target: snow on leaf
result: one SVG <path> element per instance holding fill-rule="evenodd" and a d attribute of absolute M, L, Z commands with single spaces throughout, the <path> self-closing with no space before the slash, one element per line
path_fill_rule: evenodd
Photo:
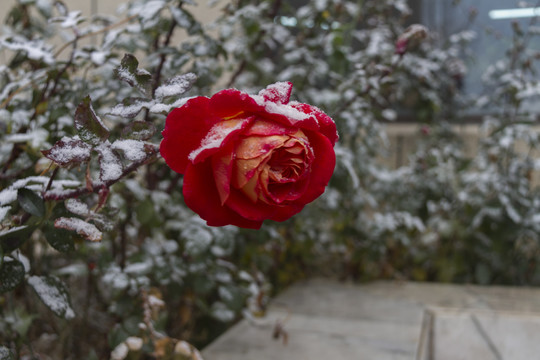
<path fill-rule="evenodd" d="M 190 89 L 197 78 L 195 74 L 191 73 L 187 73 L 182 75 L 176 76 L 168 80 L 165 84 L 158 87 L 155 92 L 155 96 L 158 100 L 162 100 L 163 98 L 181 95 Z"/>
<path fill-rule="evenodd" d="M 80 23 L 81 22 L 85 20 L 85 18 L 81 16 L 82 12 L 80 11 L 71 11 L 65 16 L 58 17 L 52 18 L 48 21 L 51 22 L 61 22 L 60 26 L 63 28 L 67 28 L 74 27 Z"/>
<path fill-rule="evenodd" d="M 28 284 L 32 287 L 38 296 L 49 309 L 58 316 L 62 317 L 69 320 L 74 318 L 75 314 L 71 306 L 68 292 L 63 282 L 58 278 L 54 276 L 32 276 L 27 279 Z"/>
<path fill-rule="evenodd" d="M 72 217 L 68 218 L 62 217 L 55 220 L 54 225 L 56 228 L 60 228 L 72 231 L 75 231 L 78 235 L 82 236 L 88 240 L 93 242 L 97 242 L 101 241 L 102 237 L 102 233 L 96 226 L 85 221 L 81 219 Z"/>
<path fill-rule="evenodd" d="M 165 7 L 166 3 L 161 0 L 152 0 L 142 4 L 144 5 L 135 6 L 130 10 L 130 15 L 135 15 L 135 14 L 139 15 L 143 23 L 147 22 L 154 19 L 159 12 Z"/>
<path fill-rule="evenodd" d="M 139 114 L 141 110 L 145 108 L 148 109 L 154 105 L 155 101 L 144 98 L 137 97 L 135 98 L 128 98 L 124 99 L 122 103 L 117 105 L 112 108 L 109 114 L 126 118 L 133 118 Z"/>
<path fill-rule="evenodd" d="M 3 37 L 0 41 L 0 47 L 5 47 L 11 50 L 16 51 L 25 51 L 29 59 L 36 60 L 40 60 L 50 65 L 54 64 L 55 60 L 51 52 L 51 48 L 45 45 L 42 41 L 38 40 L 28 40 L 22 37 L 18 36 L 11 36 L 7 37 Z"/>
<path fill-rule="evenodd" d="M 83 217 L 87 217 L 90 216 L 91 212 L 87 204 L 84 203 L 78 199 L 69 199 L 65 201 L 65 206 L 67 210 L 75 214 Z"/>
<path fill-rule="evenodd" d="M 105 182 L 108 181 L 113 181 L 119 179 L 122 175 L 123 167 L 119 157 L 112 151 L 111 144 L 107 141 L 96 147 L 95 150 L 99 153 L 100 173 L 100 180 Z"/>
<path fill-rule="evenodd" d="M 216 301 L 212 306 L 211 311 L 210 311 L 212 316 L 218 320 L 224 322 L 228 322 L 233 320 L 235 316 L 234 312 L 231 310 L 227 308 L 225 304 L 219 301 Z"/>
<path fill-rule="evenodd" d="M 142 93 L 149 97 L 150 97 L 151 93 L 151 85 L 152 75 L 147 71 L 143 69 L 138 69 L 139 62 L 133 55 L 129 54 L 125 54 L 121 62 L 120 66 L 114 69 L 114 74 L 121 80 L 127 83 L 131 86 L 136 88 Z"/>
<path fill-rule="evenodd" d="M 121 140 L 117 140 L 111 145 L 111 149 L 120 150 L 124 153 L 125 158 L 131 161 L 140 161 L 146 158 L 147 154 L 145 150 L 145 143 L 141 141 L 130 139 L 125 139 Z"/>
<path fill-rule="evenodd" d="M 57 164 L 63 167 L 88 161 L 90 159 L 91 151 L 91 146 L 83 141 L 77 136 L 72 138 L 64 137 L 53 145 L 51 149 L 42 151 L 43 155 Z"/>

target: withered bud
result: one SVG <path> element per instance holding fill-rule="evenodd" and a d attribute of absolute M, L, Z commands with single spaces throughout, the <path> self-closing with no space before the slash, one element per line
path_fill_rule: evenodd
<path fill-rule="evenodd" d="M 395 44 L 395 53 L 401 55 L 405 54 L 407 50 L 417 45 L 428 36 L 428 30 L 425 26 L 418 24 L 413 24 L 408 27 L 398 38 Z"/>

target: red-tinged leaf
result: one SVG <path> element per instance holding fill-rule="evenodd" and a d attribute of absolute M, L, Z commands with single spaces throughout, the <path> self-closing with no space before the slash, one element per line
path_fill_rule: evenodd
<path fill-rule="evenodd" d="M 90 159 L 92 147 L 88 144 L 77 138 L 69 138 L 65 137 L 54 144 L 51 149 L 42 151 L 42 154 L 47 158 L 51 160 L 58 165 L 64 167 L 75 165 L 86 162 Z"/>
<path fill-rule="evenodd" d="M 95 112 L 92 106 L 90 97 L 88 95 L 78 106 L 75 113 L 75 125 L 81 139 L 84 141 L 93 145 L 97 145 L 106 140 L 109 136 L 109 131 L 105 125 Z"/>

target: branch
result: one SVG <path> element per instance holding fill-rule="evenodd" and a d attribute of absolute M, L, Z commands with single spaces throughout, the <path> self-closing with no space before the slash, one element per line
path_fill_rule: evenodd
<path fill-rule="evenodd" d="M 159 145 L 154 145 L 151 152 L 143 159 L 134 162 L 125 168 L 123 170 L 121 174 L 118 178 L 110 180 L 100 183 L 96 186 L 92 186 L 86 187 L 86 186 L 59 194 L 53 190 L 46 190 L 43 194 L 43 199 L 46 201 L 61 201 L 93 193 L 99 193 L 103 189 L 107 189 L 142 166 L 150 163 L 156 160 L 159 152 Z"/>

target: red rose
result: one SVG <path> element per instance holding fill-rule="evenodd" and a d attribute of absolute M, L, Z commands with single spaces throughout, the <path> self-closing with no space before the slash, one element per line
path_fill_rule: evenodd
<path fill-rule="evenodd" d="M 171 169 L 184 175 L 183 192 L 186 204 L 212 226 L 234 225 L 247 228 L 259 228 L 265 219 L 283 221 L 302 210 L 304 206 L 322 194 L 332 175 L 335 165 L 335 155 L 333 147 L 338 138 L 335 124 L 332 119 L 316 107 L 296 102 L 288 102 L 293 84 L 281 82 L 269 86 L 257 95 L 250 95 L 234 89 L 223 90 L 210 97 L 198 97 L 188 100 L 186 104 L 173 110 L 167 117 L 160 149 L 161 154 Z"/>

